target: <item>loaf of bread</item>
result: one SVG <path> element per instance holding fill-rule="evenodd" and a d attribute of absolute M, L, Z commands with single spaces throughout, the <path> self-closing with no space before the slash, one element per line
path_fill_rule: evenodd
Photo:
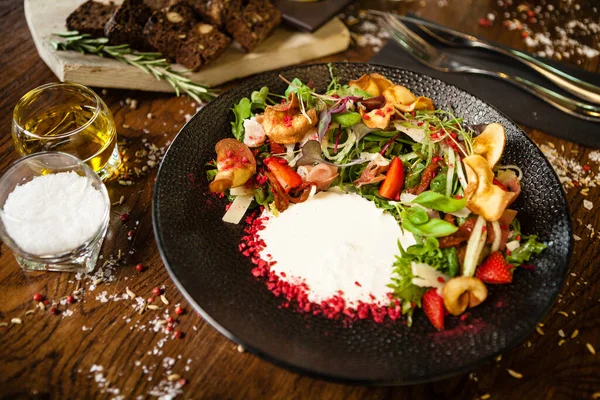
<path fill-rule="evenodd" d="M 81 33 L 89 34 L 94 37 L 100 37 L 104 36 L 104 28 L 116 8 L 113 2 L 107 4 L 98 2 L 91 0 L 89 0 L 82 4 L 69 15 L 66 21 L 67 29 L 72 31 L 75 30 Z"/>

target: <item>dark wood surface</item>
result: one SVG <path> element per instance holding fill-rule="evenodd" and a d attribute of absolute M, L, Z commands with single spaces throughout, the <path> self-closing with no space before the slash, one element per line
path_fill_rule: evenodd
<path fill-rule="evenodd" d="M 600 355 L 593 355 L 585 345 L 590 342 L 600 352 L 600 270 L 598 238 L 586 225 L 600 229 L 600 214 L 582 207 L 584 198 L 600 205 L 600 188 L 592 188 L 586 198 L 576 188 L 566 191 L 573 215 L 575 234 L 582 238 L 576 242 L 568 278 L 559 301 L 545 319 L 541 328 L 545 334 L 534 333 L 516 348 L 507 350 L 499 360 L 462 375 L 436 383 L 402 387 L 364 387 L 335 384 L 300 376 L 276 367 L 250 354 L 238 352 L 237 346 L 213 329 L 191 310 L 170 280 L 157 251 L 151 226 L 151 197 L 156 167 L 143 176 L 131 178 L 132 186 L 124 186 L 115 181 L 107 184 L 113 203 L 125 196 L 123 205 L 114 205 L 108 234 L 103 249 L 105 258 L 122 254 L 113 276 L 91 291 L 94 279 L 84 279 L 79 283 L 71 273 L 26 274 L 21 271 L 8 248 L 2 244 L 0 260 L 0 322 L 8 322 L 8 327 L 0 327 L 0 397 L 75 399 L 108 398 L 150 398 L 170 374 L 178 374 L 187 381 L 180 396 L 184 398 L 371 399 L 466 399 L 481 398 L 506 399 L 583 399 L 600 398 Z M 16 159 L 10 134 L 12 109 L 20 97 L 30 89 L 57 80 L 37 55 L 26 25 L 21 0 L 0 0 L 0 125 L 2 132 L 0 147 L 0 170 Z M 165 147 L 197 107 L 189 98 L 163 94 L 109 90 L 102 95 L 114 114 L 128 167 L 145 165 L 147 158 L 136 161 L 135 152 L 148 143 Z M 361 1 L 361 6 L 417 11 L 433 20 L 525 50 L 519 31 L 507 31 L 499 23 L 490 28 L 480 27 L 478 19 L 493 10 L 502 12 L 495 0 L 447 1 L 428 0 L 424 2 Z M 127 288 L 143 298 L 152 297 L 151 288 L 163 285 L 170 305 L 165 307 L 157 297 L 155 302 L 174 314 L 174 305 L 180 302 L 186 313 L 178 318 L 177 328 L 186 334 L 184 338 L 176 339 L 151 329 L 149 323 L 163 313 L 150 310 L 141 315 L 134 311 L 131 300 L 102 301 L 104 291 L 107 298 L 125 293 Z M 590 149 L 550 137 L 541 132 L 523 127 L 538 144 L 552 142 L 561 154 L 587 165 Z M 26 311 L 36 307 L 31 297 L 37 292 L 56 302 L 77 290 L 80 285 L 85 290 L 72 305 L 56 305 L 62 314 L 56 316 L 39 310 L 25 316 Z M 367 60 L 374 53 L 371 48 L 353 46 L 345 53 L 330 57 L 325 60 Z M 598 58 L 580 62 L 581 67 L 597 72 Z M 507 368 L 522 373 L 521 380 L 508 375 Z M 172 367 L 164 368 L 165 357 L 171 357 L 176 361 Z M 118 215 L 125 212 L 132 214 L 128 222 L 122 222 Z M 127 104 L 126 98 L 137 100 L 137 109 Z M 23 318 L 21 326 L 9 322 L 15 317 Z M 146 270 L 138 273 L 134 266 L 142 262 Z M 135 231 L 132 240 L 127 240 L 130 229 Z M 598 164 L 592 164 L 592 171 L 598 172 Z M 562 331 L 565 342 L 559 345 Z"/>

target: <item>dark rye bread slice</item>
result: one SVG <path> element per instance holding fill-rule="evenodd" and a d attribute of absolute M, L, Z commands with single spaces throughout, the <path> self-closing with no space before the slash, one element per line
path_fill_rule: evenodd
<path fill-rule="evenodd" d="M 105 25 L 106 25 L 115 9 L 115 6 L 113 2 L 107 4 L 89 0 L 82 4 L 77 8 L 67 17 L 66 24 L 68 30 L 75 30 L 81 33 L 89 34 L 94 37 L 103 37 Z"/>
<path fill-rule="evenodd" d="M 149 43 L 160 52 L 171 62 L 175 60 L 178 47 L 182 43 L 187 39 L 188 33 L 192 27 L 197 21 L 195 13 L 191 6 L 186 3 L 177 3 L 163 10 L 157 10 L 152 13 L 143 30 L 144 35 Z"/>
<path fill-rule="evenodd" d="M 145 24 L 153 11 L 148 6 L 144 4 L 143 0 L 124 0 L 121 6 L 116 9 L 105 27 L 105 33 L 111 45 L 129 44 L 131 48 L 142 51 L 149 50 L 153 50 L 144 37 L 142 32 Z"/>
<path fill-rule="evenodd" d="M 281 12 L 268 0 L 250 0 L 246 6 L 239 12 L 232 12 L 226 23 L 226 29 L 249 53 L 272 32 L 281 22 Z"/>
<path fill-rule="evenodd" d="M 233 13 L 240 12 L 242 7 L 242 0 L 188 0 L 188 2 L 202 18 L 206 22 L 220 29 L 224 28 L 227 21 Z"/>
<path fill-rule="evenodd" d="M 179 45 L 176 56 L 176 61 L 187 68 L 193 70 L 197 70 L 204 65 L 213 59 L 217 58 L 231 43 L 231 39 L 212 25 L 203 23 L 198 23 L 188 32 L 188 36 L 184 42 Z"/>
<path fill-rule="evenodd" d="M 144 0 L 144 3 L 152 9 L 155 10 L 160 10 L 168 7 L 179 2 L 179 0 Z"/>

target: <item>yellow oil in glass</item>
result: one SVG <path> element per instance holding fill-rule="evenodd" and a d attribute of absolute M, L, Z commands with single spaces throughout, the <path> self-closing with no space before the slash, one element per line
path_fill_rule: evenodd
<path fill-rule="evenodd" d="M 104 179 L 112 175 L 120 166 L 120 158 L 118 153 L 116 128 L 112 115 L 104 102 L 89 89 L 81 85 L 66 83 L 44 85 L 29 92 L 18 102 L 13 114 L 13 139 L 16 150 L 20 155 L 24 156 L 43 151 L 59 151 L 74 155 L 85 162 Z"/>

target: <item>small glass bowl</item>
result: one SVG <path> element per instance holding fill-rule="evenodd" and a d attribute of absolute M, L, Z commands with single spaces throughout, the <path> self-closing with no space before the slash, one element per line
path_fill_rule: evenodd
<path fill-rule="evenodd" d="M 22 269 L 26 271 L 92 272 L 95 266 L 108 225 L 110 214 L 110 199 L 105 186 L 100 178 L 91 168 L 78 158 L 69 154 L 60 152 L 39 152 L 23 158 L 15 162 L 0 178 L 0 238 L 13 252 Z M 7 224 L 21 224 L 42 223 L 52 216 L 41 218 L 30 217 L 26 215 L 12 215 L 5 211 L 5 205 L 10 193 L 14 191 L 17 186 L 24 184 L 39 176 L 71 171 L 86 178 L 86 184 L 82 185 L 80 193 L 73 194 L 78 197 L 73 203 L 81 205 L 85 193 L 92 188 L 98 190 L 102 196 L 104 208 L 101 222 L 93 235 L 75 248 L 55 254 L 32 254 L 19 246 L 8 232 Z M 47 233 L 52 235 L 52 227 Z M 37 200 L 41 201 L 48 200 L 42 198 Z"/>

